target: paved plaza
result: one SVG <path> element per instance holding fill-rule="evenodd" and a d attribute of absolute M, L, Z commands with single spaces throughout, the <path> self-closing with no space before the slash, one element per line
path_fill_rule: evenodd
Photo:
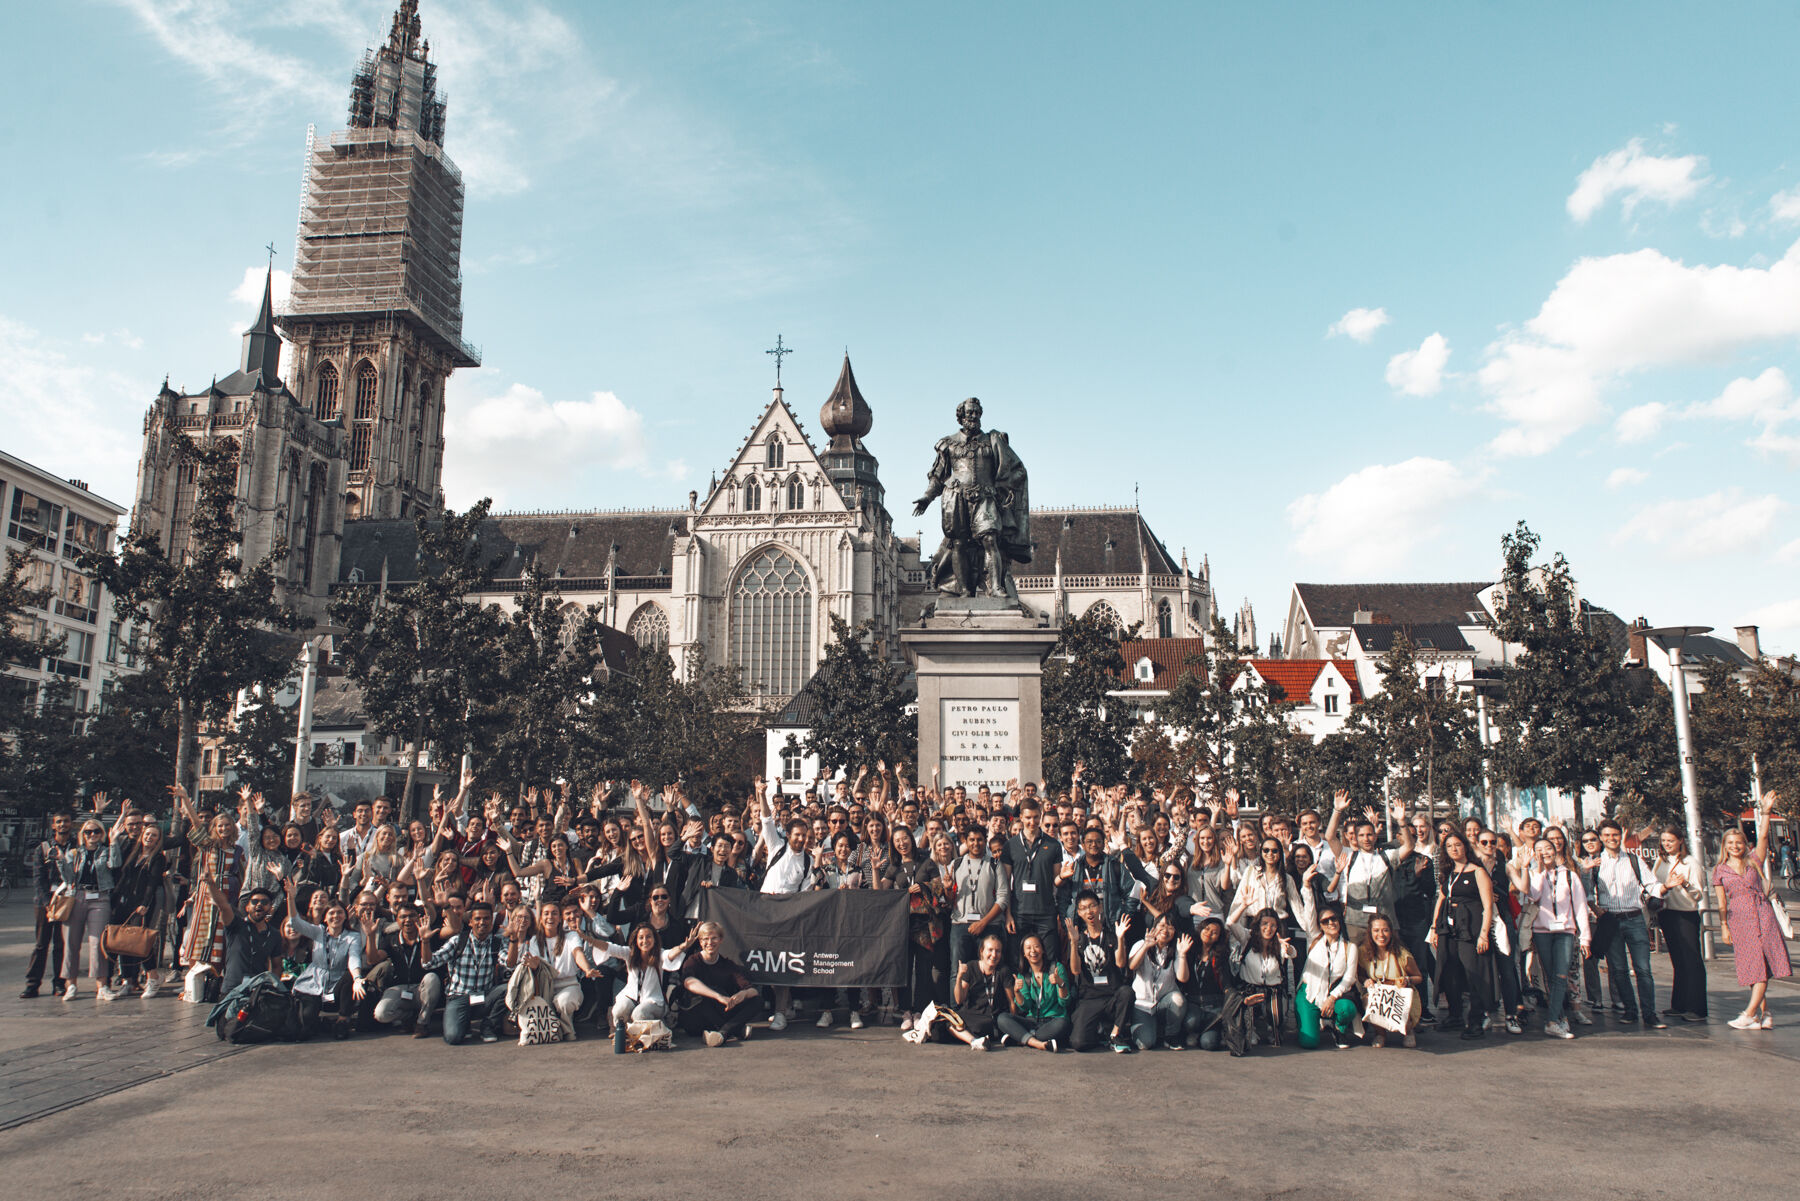
<path fill-rule="evenodd" d="M 1689 1197 L 1727 1183 L 1748 1191 L 1786 1182 L 1778 1151 L 1791 1123 L 1792 1080 L 1800 1062 L 1800 991 L 1774 989 L 1775 1032 L 1737 1033 L 1722 1023 L 1742 1006 L 1726 959 L 1714 967 L 1713 1024 L 1649 1034 L 1608 1029 L 1563 1045 L 1533 1034 L 1472 1044 L 1426 1034 L 1419 1050 L 1264 1051 L 1242 1060 L 1201 1052 L 1048 1056 L 1018 1049 L 992 1054 L 902 1044 L 894 1029 L 818 1032 L 806 1024 L 712 1052 L 689 1040 L 671 1055 L 615 1057 L 604 1039 L 530 1049 L 503 1043 L 459 1048 L 390 1036 L 232 1049 L 203 1027 L 204 1009 L 169 998 L 112 1002 L 15 999 L 28 945 L 30 909 L 15 901 L 0 910 L 0 1158 L 13 1179 L 53 1182 L 55 1196 L 127 1198 L 561 1197 L 858 1197 L 946 1193 L 1047 1199 L 1156 1194 L 1217 1197 Z"/>

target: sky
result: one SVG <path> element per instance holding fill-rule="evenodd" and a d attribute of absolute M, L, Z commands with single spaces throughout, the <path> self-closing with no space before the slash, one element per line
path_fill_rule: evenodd
<path fill-rule="evenodd" d="M 483 365 L 451 380 L 445 486 L 453 506 L 491 495 L 500 509 L 674 508 L 726 466 L 768 400 L 776 335 L 790 346 L 785 395 L 810 434 L 847 349 L 876 420 L 870 438 L 901 531 L 922 527 L 908 506 L 959 398 L 977 395 L 1027 465 L 1037 506 L 1139 504 L 1170 551 L 1209 562 L 1223 613 L 1249 598 L 1265 636 L 1281 627 L 1293 582 L 1494 579 L 1502 535 L 1522 520 L 1572 563 L 1585 597 L 1631 620 L 1762 629 L 1765 649 L 1800 651 L 1800 100 L 1790 69 L 1800 9 L 1788 4 L 832 4 L 423 0 L 421 14 L 449 101 L 446 147 L 469 183 L 463 242 L 465 337 L 483 348 Z M 0 82 L 0 413 L 6 449 L 129 506 L 145 411 L 164 379 L 193 390 L 234 369 L 273 242 L 278 274 L 291 267 L 306 132 L 339 129 L 360 52 L 384 38 L 394 5 L 383 0 L 4 0 L 11 34 Z"/>

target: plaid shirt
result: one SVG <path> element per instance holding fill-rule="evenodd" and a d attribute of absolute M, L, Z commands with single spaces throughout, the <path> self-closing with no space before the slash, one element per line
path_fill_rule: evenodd
<path fill-rule="evenodd" d="M 491 934 L 486 940 L 478 941 L 465 931 L 453 937 L 432 956 L 426 966 L 427 971 L 436 971 L 448 968 L 448 978 L 445 990 L 445 996 L 483 996 L 494 987 L 498 975 L 500 958 L 507 946 L 505 937 L 498 933 Z"/>

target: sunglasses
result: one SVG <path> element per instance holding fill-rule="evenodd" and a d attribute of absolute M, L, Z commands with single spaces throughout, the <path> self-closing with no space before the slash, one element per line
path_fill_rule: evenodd
<path fill-rule="evenodd" d="M 1341 925 L 1340 920 L 1334 917 L 1328 917 L 1319 918 L 1320 925 Z"/>

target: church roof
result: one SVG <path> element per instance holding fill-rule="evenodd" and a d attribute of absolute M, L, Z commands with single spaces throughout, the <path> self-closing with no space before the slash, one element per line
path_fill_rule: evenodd
<path fill-rule="evenodd" d="M 619 546 L 616 573 L 622 577 L 668 577 L 672 564 L 672 543 L 682 532 L 686 509 L 625 512 L 495 514 L 484 523 L 480 535 L 483 552 L 490 561 L 498 560 L 495 579 L 518 580 L 534 563 L 540 572 L 566 579 L 604 578 L 613 545 Z M 417 578 L 417 530 L 412 518 L 350 521 L 345 524 L 339 580 L 349 581 L 353 570 L 363 582 L 379 581 L 384 563 L 391 583 L 407 583 Z"/>
<path fill-rule="evenodd" d="M 1181 568 L 1134 507 L 1092 509 L 1078 508 L 1032 509 L 1033 552 L 1031 575 L 1051 575 L 1060 553 L 1062 574 L 1067 575 L 1178 574 Z"/>
<path fill-rule="evenodd" d="M 872 411 L 859 391 L 846 351 L 838 380 L 821 411 L 820 419 L 823 431 L 835 440 L 839 438 L 860 439 L 870 432 L 873 422 Z"/>
<path fill-rule="evenodd" d="M 1431 623 L 1471 624 L 1470 613 L 1485 614 L 1485 607 L 1478 594 L 1492 585 L 1493 581 L 1476 582 L 1418 583 L 1294 584 L 1295 589 L 1315 628 L 1351 626 L 1357 609 L 1371 611 L 1377 624 L 1416 625 Z"/>

